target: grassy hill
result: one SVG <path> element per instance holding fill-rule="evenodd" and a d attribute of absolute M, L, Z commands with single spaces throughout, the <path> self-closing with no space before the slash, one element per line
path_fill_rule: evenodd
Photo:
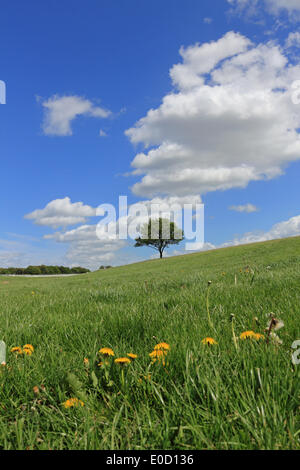
<path fill-rule="evenodd" d="M 0 336 L 7 344 L 7 365 L 0 367 L 0 448 L 10 449 L 300 449 L 300 367 L 292 363 L 292 343 L 299 338 L 300 289 L 300 237 L 144 262 L 69 278 L 0 278 Z M 268 339 L 265 330 L 270 312 L 285 323 L 277 333 L 283 344 Z M 171 347 L 167 354 L 161 352 L 154 363 L 149 355 L 156 343 L 167 342 Z M 240 339 L 240 334 L 248 329 L 264 335 L 265 339 Z M 113 361 L 119 357 L 125 357 L 130 352 L 139 356 L 123 367 Z M 97 351 L 104 347 L 112 348 L 115 355 L 107 357 Z M 210 346 L 201 342 L 206 337 L 212 337 L 217 343 Z M 23 347 L 26 343 L 33 345 L 34 351 L 30 356 Z M 11 347 L 21 346 L 23 353 L 11 352 Z M 79 402 L 67 402 L 71 398 L 77 398 Z"/>

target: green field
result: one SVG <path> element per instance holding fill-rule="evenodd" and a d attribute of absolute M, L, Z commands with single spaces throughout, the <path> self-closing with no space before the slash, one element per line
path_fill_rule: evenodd
<path fill-rule="evenodd" d="M 7 364 L 0 370 L 0 448 L 9 449 L 300 449 L 300 366 L 293 365 L 291 344 L 300 337 L 299 326 L 300 300 L 300 237 L 150 261 L 69 278 L 26 278 L 0 277 L 0 338 L 7 343 Z M 271 341 L 238 338 L 243 331 L 250 330 L 266 335 L 267 316 L 272 312 L 284 322 L 284 327 L 277 332 L 282 344 Z M 152 362 L 149 354 L 158 342 L 167 342 L 171 348 L 163 361 Z M 32 355 L 12 353 L 10 348 L 30 343 L 35 347 Z M 123 357 L 133 352 L 139 356 L 126 367 L 113 362 L 116 357 Z M 85 406 L 65 408 L 64 403 L 71 398 L 79 398 Z M 116 356 L 106 359 L 98 352 L 101 347 L 111 347 Z M 206 337 L 213 337 L 218 344 L 208 346 L 200 342 Z"/>

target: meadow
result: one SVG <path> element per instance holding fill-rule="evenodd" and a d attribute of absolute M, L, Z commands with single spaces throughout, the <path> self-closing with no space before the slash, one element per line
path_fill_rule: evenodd
<path fill-rule="evenodd" d="M 300 338 L 299 325 L 300 303 L 300 237 L 155 260 L 66 278 L 34 278 L 0 277 L 0 337 L 7 345 L 6 365 L 0 366 L 0 449 L 136 449 L 182 449 L 300 449 L 300 367 L 292 363 L 292 343 Z M 285 324 L 273 337 L 268 335 L 273 330 L 266 331 L 271 313 Z M 263 336 L 243 335 L 247 330 Z M 118 363 L 116 358 L 129 358 Z"/>

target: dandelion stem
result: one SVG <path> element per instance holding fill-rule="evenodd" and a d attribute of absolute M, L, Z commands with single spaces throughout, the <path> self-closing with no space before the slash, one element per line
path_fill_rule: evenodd
<path fill-rule="evenodd" d="M 211 283 L 209 283 L 208 286 L 206 300 L 206 306 L 207 310 L 208 322 L 211 328 L 214 328 L 213 324 L 211 320 L 209 306 L 209 295 L 210 287 Z"/>
<path fill-rule="evenodd" d="M 239 348 L 238 347 L 237 339 L 235 334 L 234 325 L 234 317 L 233 315 L 231 320 L 232 324 L 232 332 L 233 340 L 235 347 L 235 348 L 237 352 Z"/>
<path fill-rule="evenodd" d="M 124 370 L 122 365 L 121 367 L 121 380 L 122 388 L 124 391 L 125 387 L 125 383 Z"/>

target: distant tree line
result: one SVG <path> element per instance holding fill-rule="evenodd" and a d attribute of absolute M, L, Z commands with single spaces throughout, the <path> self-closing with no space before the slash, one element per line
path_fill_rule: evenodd
<path fill-rule="evenodd" d="M 82 267 L 73 267 L 71 268 L 63 266 L 51 266 L 42 265 L 38 266 L 29 266 L 26 268 L 16 268 L 12 267 L 6 268 L 0 268 L 0 274 L 8 274 L 23 275 L 27 274 L 32 275 L 43 275 L 66 274 L 80 274 L 90 272 L 90 270 Z"/>

